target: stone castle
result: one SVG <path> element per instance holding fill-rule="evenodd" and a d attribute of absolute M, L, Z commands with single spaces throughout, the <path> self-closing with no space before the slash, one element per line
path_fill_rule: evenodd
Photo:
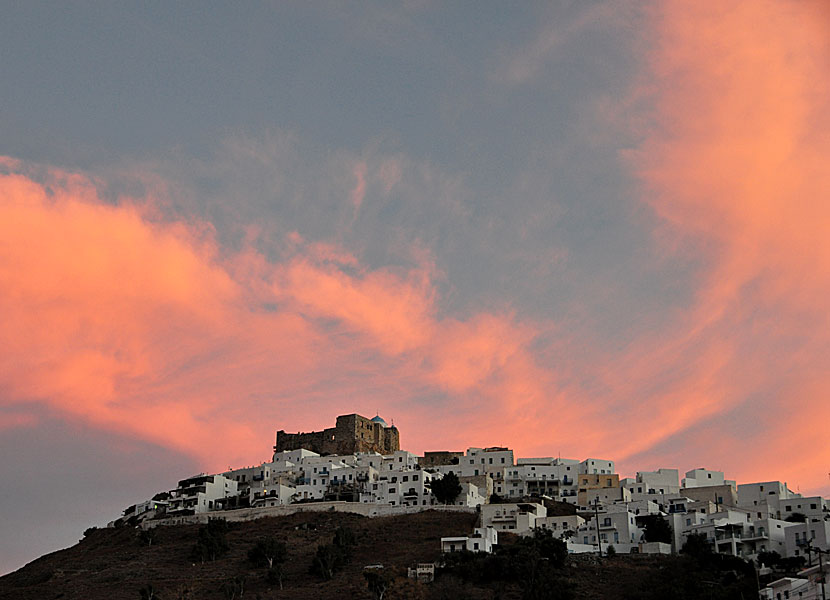
<path fill-rule="evenodd" d="M 335 427 L 309 433 L 287 433 L 283 430 L 277 431 L 276 438 L 275 452 L 305 449 L 324 455 L 328 454 L 347 455 L 362 452 L 376 452 L 382 454 L 391 454 L 400 449 L 399 431 L 394 425 L 390 426 L 379 416 L 369 419 L 357 414 L 337 416 Z"/>

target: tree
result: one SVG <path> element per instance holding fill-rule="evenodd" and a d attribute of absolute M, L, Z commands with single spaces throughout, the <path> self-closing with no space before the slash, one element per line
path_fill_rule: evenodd
<path fill-rule="evenodd" d="M 672 528 L 666 519 L 662 515 L 656 514 L 653 514 L 644 516 L 643 521 L 645 530 L 644 535 L 645 542 L 656 542 L 671 543 L 672 539 Z"/>
<path fill-rule="evenodd" d="M 155 528 L 148 529 L 142 529 L 139 531 L 137 536 L 140 543 L 145 545 L 150 546 L 157 540 L 157 532 Z"/>
<path fill-rule="evenodd" d="M 270 583 L 278 583 L 280 588 L 283 589 L 283 564 L 287 557 L 286 544 L 274 536 L 258 540 L 254 547 L 248 553 L 248 559 L 257 566 L 263 567 L 267 567 L 267 578 Z"/>
<path fill-rule="evenodd" d="M 333 541 L 334 545 L 342 549 L 347 549 L 356 544 L 356 537 L 354 533 L 349 527 L 337 527 Z"/>
<path fill-rule="evenodd" d="M 319 545 L 312 561 L 311 572 L 318 575 L 325 580 L 329 580 L 333 578 L 334 572 L 341 566 L 341 555 L 337 548 L 333 544 Z"/>
<path fill-rule="evenodd" d="M 612 544 L 610 544 L 607 549 L 606 551 L 606 555 L 609 559 L 615 557 L 617 553 L 616 550 L 615 546 Z"/>
<path fill-rule="evenodd" d="M 680 552 L 696 558 L 704 558 L 713 553 L 712 545 L 704 533 L 693 533 L 688 535 L 686 540 L 681 548 Z"/>
<path fill-rule="evenodd" d="M 209 519 L 207 525 L 200 527 L 198 534 L 197 541 L 192 551 L 192 559 L 204 562 L 207 560 L 214 561 L 219 557 L 227 552 L 229 548 L 226 538 L 227 524 L 224 519 Z"/>
<path fill-rule="evenodd" d="M 274 536 L 258 540 L 254 547 L 248 553 L 248 559 L 257 566 L 262 567 L 273 568 L 276 563 L 283 563 L 286 559 L 286 544 Z"/>
<path fill-rule="evenodd" d="M 807 522 L 807 518 L 805 514 L 798 512 L 794 512 L 786 517 L 785 521 L 789 522 L 798 523 L 803 523 Z"/>
<path fill-rule="evenodd" d="M 151 584 L 147 584 L 139 590 L 139 596 L 141 600 L 162 600 L 158 593 Z"/>
<path fill-rule="evenodd" d="M 318 546 L 317 551 L 311 565 L 311 572 L 320 576 L 326 580 L 332 579 L 334 573 L 348 563 L 351 558 L 352 546 L 356 545 L 356 538 L 354 532 L 350 529 L 346 527 L 338 527 L 331 544 Z"/>
<path fill-rule="evenodd" d="M 540 528 L 535 528 L 532 537 L 522 537 L 519 543 L 531 547 L 542 558 L 550 562 L 548 564 L 554 567 L 560 567 L 564 565 L 567 559 L 568 553 L 566 542 L 554 537 L 551 530 Z"/>
<path fill-rule="evenodd" d="M 284 566 L 282 563 L 278 563 L 273 567 L 268 569 L 266 577 L 266 581 L 271 584 L 278 584 L 281 591 L 283 588 L 283 581 L 285 573 L 284 570 Z"/>
<path fill-rule="evenodd" d="M 221 586 L 221 590 L 227 600 L 234 600 L 238 597 L 242 597 L 244 594 L 245 577 L 238 576 L 224 582 Z"/>
<path fill-rule="evenodd" d="M 436 499 L 443 504 L 448 504 L 454 502 L 462 490 L 458 477 L 454 473 L 450 472 L 445 475 L 440 479 L 433 479 L 431 483 L 431 490 Z"/>
<path fill-rule="evenodd" d="M 390 572 L 382 568 L 368 568 L 364 570 L 363 574 L 366 580 L 370 592 L 375 600 L 383 600 L 386 592 L 391 585 L 394 578 Z"/>
<path fill-rule="evenodd" d="M 773 568 L 780 563 L 782 556 L 776 551 L 763 551 L 758 553 L 756 559 L 759 566 L 765 566 Z"/>

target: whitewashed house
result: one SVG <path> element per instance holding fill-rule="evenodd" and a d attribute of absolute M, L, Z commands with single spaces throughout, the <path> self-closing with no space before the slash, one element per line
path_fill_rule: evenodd
<path fill-rule="evenodd" d="M 170 492 L 171 496 L 168 501 L 167 515 L 171 516 L 197 514 L 222 509 L 225 500 L 238 494 L 237 482 L 220 475 L 206 475 L 202 474 L 178 482 L 178 487 Z"/>
<path fill-rule="evenodd" d="M 830 551 L 830 521 L 819 521 L 817 522 L 792 523 L 787 526 L 784 532 L 784 538 L 785 551 L 780 553 L 788 557 L 809 556 L 808 548 L 814 549 L 817 548 L 826 551 Z"/>
<path fill-rule="evenodd" d="M 755 483 L 743 484 L 737 485 L 737 501 L 738 507 L 750 510 L 758 510 L 764 507 L 765 505 L 770 507 L 769 515 L 773 518 L 782 518 L 780 502 L 786 500 L 800 496 L 788 489 L 787 484 L 779 481 L 769 481 Z"/>
<path fill-rule="evenodd" d="M 615 473 L 615 465 L 614 461 L 603 459 L 588 458 L 579 463 L 579 467 L 578 474 L 611 474 Z"/>
<path fill-rule="evenodd" d="M 737 483 L 733 480 L 726 480 L 723 471 L 718 471 L 710 470 L 703 468 L 698 468 L 686 472 L 684 477 L 681 483 L 683 488 L 692 488 L 731 485 L 734 489 Z"/>
<path fill-rule="evenodd" d="M 473 534 L 469 536 L 449 537 L 441 537 L 441 549 L 443 553 L 447 553 L 463 551 L 491 553 L 498 542 L 498 532 L 492 527 L 484 527 L 480 528 L 475 528 Z"/>
<path fill-rule="evenodd" d="M 585 523 L 585 520 L 581 515 L 548 516 L 536 520 L 537 526 L 539 528 L 551 531 L 554 537 L 560 539 L 569 537 L 576 533 L 577 529 Z"/>
<path fill-rule="evenodd" d="M 543 505 L 535 503 L 506 503 L 504 504 L 486 504 L 481 507 L 481 522 L 483 527 L 491 527 L 499 531 L 507 531 L 520 535 L 529 535 L 533 529 L 539 526 L 539 520 L 547 516 L 547 510 Z"/>

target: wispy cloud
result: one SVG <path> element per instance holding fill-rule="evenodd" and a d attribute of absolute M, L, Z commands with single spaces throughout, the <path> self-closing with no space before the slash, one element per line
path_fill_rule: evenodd
<path fill-rule="evenodd" d="M 295 232 L 287 236 L 284 259 L 273 261 L 250 245 L 237 251 L 219 248 L 210 223 L 160 219 L 156 208 L 123 198 L 114 204 L 101 201 L 89 177 L 50 169 L 36 181 L 30 174 L 34 167 L 7 159 L 8 172 L 0 177 L 0 271 L 3 357 L 0 361 L 0 383 L 8 392 L 7 401 L 47 405 L 72 417 L 171 447 L 211 462 L 262 458 L 275 425 L 285 424 L 322 426 L 347 403 L 353 410 L 381 407 L 405 420 L 423 410 L 419 395 L 470 408 L 473 402 L 494 411 L 505 402 L 499 391 L 514 390 L 509 403 L 520 405 L 541 397 L 543 379 L 528 347 L 534 336 L 534 325 L 517 323 L 513 315 L 481 312 L 462 318 L 439 317 L 433 265 L 424 254 L 412 267 L 369 267 L 337 244 L 306 241 Z M 410 444 L 425 446 L 434 431 L 416 426 L 407 433 Z M 459 412 L 441 425 L 447 432 L 467 416 Z"/>
<path fill-rule="evenodd" d="M 649 58 L 648 88 L 655 102 L 654 125 L 632 159 L 648 202 L 664 222 L 659 237 L 669 251 L 696 256 L 702 261 L 693 306 L 679 318 L 676 330 L 662 342 L 654 341 L 660 371 L 683 364 L 682 372 L 664 393 L 676 423 L 668 421 L 663 433 L 682 430 L 704 420 L 712 433 L 685 451 L 708 457 L 727 452 L 748 477 L 763 477 L 788 472 L 816 486 L 823 481 L 829 449 L 820 430 L 804 423 L 829 418 L 828 405 L 814 400 L 827 395 L 830 342 L 826 302 L 830 289 L 830 179 L 830 108 L 826 76 L 830 63 L 830 17 L 825 4 L 768 1 L 752 3 L 728 2 L 712 6 L 681 2 L 659 3 L 652 14 L 654 45 Z M 812 451 L 798 454 L 798 465 L 793 465 L 794 448 L 810 446 Z M 654 372 L 653 364 L 635 364 L 634 372 Z M 720 438 L 714 453 L 706 448 L 713 435 Z"/>

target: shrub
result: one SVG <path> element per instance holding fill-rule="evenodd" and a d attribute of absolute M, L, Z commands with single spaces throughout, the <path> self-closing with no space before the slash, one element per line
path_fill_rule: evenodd
<path fill-rule="evenodd" d="M 223 519 L 209 519 L 207 525 L 200 527 L 196 544 L 193 548 L 192 553 L 192 558 L 201 562 L 210 561 L 214 561 L 228 551 L 229 547 L 226 537 L 227 529 L 227 522 Z"/>

